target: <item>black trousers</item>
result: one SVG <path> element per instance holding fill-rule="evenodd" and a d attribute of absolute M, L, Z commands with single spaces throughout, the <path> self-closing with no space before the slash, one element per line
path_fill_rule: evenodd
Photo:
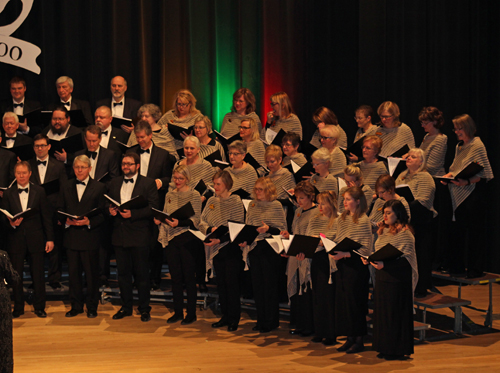
<path fill-rule="evenodd" d="M 149 305 L 150 299 L 150 289 L 148 264 L 149 246 L 137 247 L 128 247 L 114 246 L 116 257 L 118 273 L 118 280 L 123 309 L 128 312 L 133 312 L 133 284 L 132 279 L 134 278 L 138 292 L 139 300 L 138 308 L 139 312 L 148 312 L 152 309 Z"/>
<path fill-rule="evenodd" d="M 187 315 L 192 316 L 196 314 L 196 302 L 197 298 L 196 279 L 196 258 L 200 250 L 203 250 L 203 243 L 198 239 L 188 232 L 184 232 L 171 240 L 166 248 L 166 256 L 172 283 L 172 287 L 174 307 L 175 314 L 183 314 L 184 295 L 183 294 L 183 283 L 185 284 L 187 297 Z"/>
<path fill-rule="evenodd" d="M 48 258 L 49 264 L 47 275 L 47 281 L 50 283 L 56 283 L 61 281 L 62 273 L 62 266 L 64 250 L 62 245 L 63 239 L 64 226 L 56 223 L 58 222 L 54 222 L 54 249 L 50 252 L 46 254 Z"/>
<path fill-rule="evenodd" d="M 72 309 L 80 311 L 84 309 L 84 302 L 87 306 L 87 310 L 97 311 L 99 300 L 99 250 L 75 250 L 67 249 L 69 280 L 69 295 Z M 84 297 L 83 286 L 83 272 L 85 272 L 87 287 L 87 293 Z"/>
<path fill-rule="evenodd" d="M 240 281 L 244 266 L 242 258 L 242 252 L 239 246 L 234 244 L 229 243 L 224 247 L 219 250 L 218 254 L 214 257 L 213 261 L 217 283 L 217 287 L 222 314 L 222 318 L 227 320 L 227 322 L 231 324 L 235 323 L 238 324 L 240 319 L 241 313 L 240 290 Z"/>
<path fill-rule="evenodd" d="M 27 254 L 33 284 L 34 294 L 34 298 L 33 305 L 35 310 L 45 310 L 46 296 L 44 276 L 44 252 L 28 253 L 27 251 L 27 247 L 23 245 L 12 250 L 12 247 L 9 251 L 9 256 L 13 267 L 18 273 L 20 277 L 20 281 L 13 284 L 14 311 L 24 311 L 23 277 L 24 264 L 24 260 Z"/>
<path fill-rule="evenodd" d="M 273 329 L 279 327 L 279 286 L 278 282 L 279 276 L 278 270 L 281 257 L 269 245 L 265 240 L 261 240 L 257 244 L 255 248 L 249 252 L 250 269 L 255 303 L 257 311 L 257 325 L 262 328 L 266 328 Z"/>
<path fill-rule="evenodd" d="M 330 266 L 328 254 L 324 249 L 314 254 L 311 265 L 311 274 L 313 289 L 313 315 L 315 336 L 322 338 L 336 338 L 335 323 L 335 276 L 331 276 L 330 271 Z M 333 283 L 328 284 L 331 277 Z"/>

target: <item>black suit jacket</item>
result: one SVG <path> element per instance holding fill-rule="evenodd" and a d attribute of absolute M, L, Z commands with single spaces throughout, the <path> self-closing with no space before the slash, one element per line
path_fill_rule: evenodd
<path fill-rule="evenodd" d="M 113 223 L 112 245 L 116 246 L 127 247 L 138 247 L 149 246 L 153 231 L 153 220 L 151 207 L 158 208 L 159 204 L 156 183 L 152 179 L 138 175 L 132 194 L 132 198 L 139 195 L 144 196 L 148 201 L 148 206 L 140 209 L 135 209 L 131 210 L 132 218 L 125 219 L 119 215 L 112 217 Z M 112 180 L 109 185 L 108 191 L 108 195 L 117 202 L 121 203 L 121 199 L 120 194 L 124 177 L 120 176 Z"/>
<path fill-rule="evenodd" d="M 70 125 L 69 129 L 66 135 L 66 137 L 70 137 L 74 135 L 79 134 L 82 136 L 82 140 L 84 135 L 84 134 L 81 129 L 75 126 L 71 125 Z M 42 134 L 47 135 L 50 130 L 51 126 L 49 125 L 42 130 Z"/>
<path fill-rule="evenodd" d="M 88 101 L 71 98 L 71 105 L 70 110 L 82 110 L 87 125 L 91 125 L 94 124 L 93 116 L 92 114 L 91 107 Z M 60 99 L 59 101 L 48 106 L 48 110 L 54 110 L 57 106 L 61 105 Z"/>
<path fill-rule="evenodd" d="M 119 156 L 123 153 L 117 142 L 118 141 L 122 143 L 127 144 L 130 135 L 124 131 L 120 129 L 110 126 L 107 131 L 111 130 L 111 133 L 107 135 L 110 136 L 107 149 L 109 149 L 113 151 Z"/>
<path fill-rule="evenodd" d="M 158 147 L 153 144 L 150 160 L 148 168 L 147 177 L 154 179 L 160 179 L 162 182 L 162 190 L 168 190 L 168 185 L 169 185 L 172 174 L 173 167 L 175 164 L 170 156 L 169 152 L 164 149 Z M 130 151 L 135 151 L 140 157 L 140 146 L 135 146 L 130 149 Z"/>
<path fill-rule="evenodd" d="M 90 224 L 90 229 L 86 226 L 71 226 L 65 228 L 63 243 L 64 247 L 74 250 L 97 250 L 100 245 L 100 235 L 101 227 L 105 220 L 104 213 L 106 204 L 104 195 L 106 191 L 105 185 L 90 178 L 80 201 L 78 199 L 76 184 L 76 178 L 66 182 L 61 191 L 58 210 L 74 215 L 81 216 L 89 212 L 95 208 L 101 208 L 101 213 L 95 216 L 89 218 Z M 66 221 L 66 217 L 60 215 L 60 220 L 63 225 Z"/>
<path fill-rule="evenodd" d="M 104 148 L 100 146 L 96 167 L 94 175 L 94 179 L 98 181 L 105 175 L 106 175 L 105 179 L 114 178 L 120 175 L 120 171 L 119 160 L 118 155 L 114 151 Z M 75 157 L 82 154 L 86 154 L 86 150 L 82 150 L 75 153 Z"/>
<path fill-rule="evenodd" d="M 29 113 L 38 109 L 42 109 L 42 106 L 38 101 L 32 100 L 25 98 L 24 102 L 23 111 L 23 115 Z M 0 110 L 2 117 L 4 113 L 9 111 L 12 112 L 14 111 L 12 98 L 7 99 L 3 100 L 0 103 Z"/>
<path fill-rule="evenodd" d="M 5 187 L 9 186 L 14 179 L 14 167 L 17 162 L 17 158 L 13 152 L 0 148 L 0 187 Z"/>
<path fill-rule="evenodd" d="M 29 144 L 33 144 L 33 139 L 28 136 L 17 133 L 15 139 L 13 147 L 15 147 Z M 0 146 L 4 147 L 6 146 L 7 138 L 5 134 L 3 134 L 2 139 Z"/>
<path fill-rule="evenodd" d="M 142 105 L 143 104 L 139 101 L 131 98 L 125 97 L 125 103 L 123 113 L 123 117 L 125 118 L 132 119 L 136 119 L 138 110 Z M 96 108 L 100 107 L 101 106 L 106 106 L 111 108 L 112 110 L 112 100 L 110 97 L 109 99 L 105 99 L 99 100 L 96 104 Z"/>
<path fill-rule="evenodd" d="M 44 184 L 54 180 L 59 180 L 60 191 L 63 186 L 67 181 L 66 169 L 64 164 L 56 159 L 51 157 L 48 158 L 47 168 L 44 180 Z M 29 161 L 31 167 L 32 173 L 29 181 L 36 185 L 42 185 L 40 178 L 36 157 Z M 47 195 L 47 199 L 52 212 L 54 214 L 59 200 L 59 192 Z"/>
<path fill-rule="evenodd" d="M 14 229 L 10 224 L 6 216 L 2 214 L 2 221 L 7 225 L 8 247 L 10 252 L 14 252 L 16 248 L 24 246 L 26 243 L 29 252 L 44 252 L 46 241 L 54 241 L 54 236 L 52 223 L 52 219 L 45 193 L 43 188 L 30 183 L 30 188 L 27 207 L 32 209 L 36 209 L 37 213 L 29 218 L 25 218 L 20 225 Z M 22 208 L 16 182 L 13 186 L 5 191 L 2 201 L 3 208 L 13 215 L 22 211 Z"/>

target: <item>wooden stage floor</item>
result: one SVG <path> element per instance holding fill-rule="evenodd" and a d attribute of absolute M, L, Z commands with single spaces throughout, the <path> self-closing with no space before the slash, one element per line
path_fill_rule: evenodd
<path fill-rule="evenodd" d="M 31 306 L 26 306 L 26 313 L 14 322 L 14 344 L 15 372 L 41 373 L 97 372 L 228 372 L 247 371 L 270 372 L 402 372 L 438 372 L 484 372 L 500 371 L 500 334 L 495 330 L 500 328 L 500 321 L 497 316 L 493 323 L 494 331 L 470 336 L 466 327 L 463 336 L 442 341 L 417 344 L 411 359 L 406 361 L 387 361 L 376 358 L 376 352 L 370 350 L 370 340 L 367 336 L 366 350 L 360 354 L 348 355 L 335 351 L 340 345 L 328 347 L 310 342 L 310 338 L 295 337 L 288 333 L 288 322 L 282 322 L 279 330 L 263 335 L 251 331 L 254 322 L 245 311 L 239 330 L 232 334 L 223 329 L 215 330 L 210 325 L 219 319 L 210 309 L 198 312 L 198 321 L 188 326 L 166 325 L 166 319 L 171 316 L 170 304 L 153 303 L 151 322 L 142 323 L 137 315 L 115 321 L 110 318 L 120 307 L 118 303 L 101 305 L 97 319 L 87 319 L 85 314 L 70 318 L 63 317 L 69 309 L 68 303 L 61 301 L 49 301 L 46 310 L 49 316 L 45 319 L 38 319 L 31 311 Z M 471 300 L 474 307 L 484 309 L 488 307 L 488 286 L 467 286 L 462 288 L 462 298 Z M 453 330 L 452 313 L 448 308 L 433 317 L 428 311 L 428 321 L 442 329 L 433 331 L 434 335 Z M 500 314 L 500 285 L 493 284 L 493 311 Z M 478 324 L 484 324 L 484 313 L 465 308 L 464 313 Z M 457 295 L 457 286 L 449 285 L 438 288 L 442 293 L 453 296 Z"/>

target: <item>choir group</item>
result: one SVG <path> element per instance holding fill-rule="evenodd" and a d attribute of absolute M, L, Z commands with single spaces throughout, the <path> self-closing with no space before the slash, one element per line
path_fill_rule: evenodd
<path fill-rule="evenodd" d="M 177 91 L 171 109 L 162 115 L 161 108 L 125 97 L 127 82 L 120 76 L 111 79 L 111 98 L 98 102 L 93 121 L 89 103 L 72 98 L 73 80 L 61 76 L 55 84 L 61 101 L 41 111 L 40 105 L 25 98 L 26 82 L 18 77 L 10 81 L 11 98 L 2 102 L 3 126 L 0 154 L 2 244 L 12 263 L 13 275 L 7 280 L 16 280 L 15 272 L 22 274 L 27 257 L 33 282 L 35 315 L 46 318 L 44 259 L 49 256 L 48 283 L 54 288 L 60 287 L 62 253 L 68 260 L 70 308 L 65 317 L 73 317 L 86 311 L 88 318 L 97 317 L 99 286 L 107 283 L 112 252 L 116 258 L 122 307 L 112 318 L 117 320 L 133 314 L 133 287 L 138 291 L 138 308 L 142 322 L 150 321 L 150 290 L 161 287 L 161 269 L 165 258 L 172 282 L 174 312 L 166 323 L 195 323 L 197 291 L 206 292 L 206 275 L 215 279 L 223 318 L 211 326 L 236 332 L 240 319 L 240 296 L 253 297 L 257 313 L 256 332 L 267 333 L 279 327 L 279 302 L 286 298 L 290 305 L 290 332 L 328 346 L 336 344 L 338 335 L 348 337 L 337 350 L 352 353 L 363 351 L 370 305 L 373 309 L 373 346 L 381 359 L 401 359 L 413 354 L 413 300 L 430 290 L 433 263 L 438 263 L 455 276 L 480 277 L 484 269 L 484 219 L 473 212 L 481 211 L 485 182 L 494 178 L 483 142 L 475 135 L 476 125 L 467 113 L 452 119 L 458 142 L 454 159 L 447 173 L 445 166 L 448 137 L 441 132 L 444 122 L 441 110 L 425 106 L 417 116 L 427 134 L 417 148 L 411 128 L 400 121 L 399 105 L 386 100 L 377 108 L 378 124 L 373 109 L 365 104 L 354 111 L 358 129 L 351 143 L 333 111 L 323 106 L 315 111 L 311 119 L 317 128 L 311 139 L 303 139 L 302 125 L 286 92 L 273 93 L 264 125 L 256 114 L 256 99 L 247 87 L 235 91 L 231 109 L 216 132 L 209 118 L 196 109 L 196 99 L 188 89 Z M 24 314 L 23 280 L 13 281 L 14 319 Z M 450 246 L 437 245 L 445 231 Z"/>

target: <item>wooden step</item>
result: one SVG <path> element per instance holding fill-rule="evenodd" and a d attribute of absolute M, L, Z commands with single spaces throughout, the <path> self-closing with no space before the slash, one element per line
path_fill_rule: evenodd
<path fill-rule="evenodd" d="M 430 292 L 428 295 L 422 298 L 414 298 L 414 304 L 421 307 L 432 309 L 436 309 L 445 308 L 466 306 L 471 304 L 471 301 L 453 297 L 441 294 L 435 293 Z"/>

